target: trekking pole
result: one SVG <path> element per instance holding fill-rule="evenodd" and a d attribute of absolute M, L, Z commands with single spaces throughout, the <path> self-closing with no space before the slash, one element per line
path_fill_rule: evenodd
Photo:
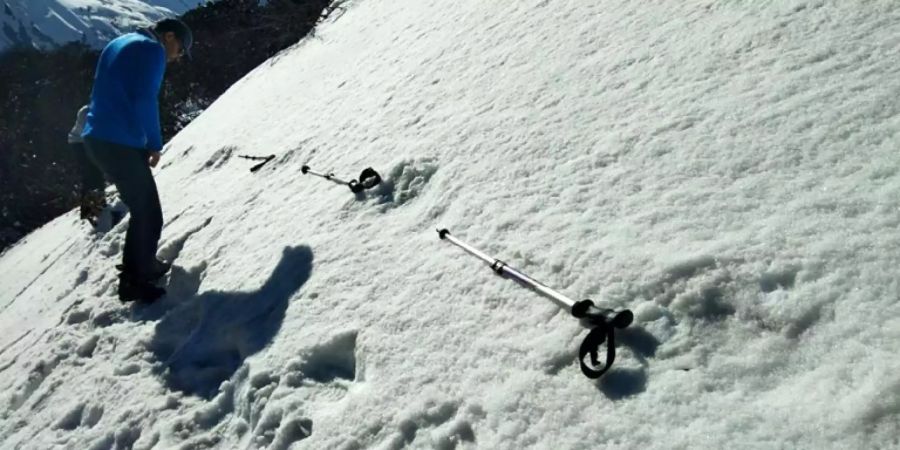
<path fill-rule="evenodd" d="M 264 165 L 276 157 L 275 155 L 271 155 L 263 157 L 255 156 L 238 155 L 238 157 L 245 159 L 252 160 L 258 160 L 263 162 L 257 164 L 250 168 L 250 172 L 255 172 L 262 168 Z"/>
<path fill-rule="evenodd" d="M 583 341 L 579 350 L 579 360 L 581 369 L 584 375 L 592 379 L 600 378 L 611 366 L 615 358 L 615 349 L 614 332 L 615 328 L 624 329 L 633 322 L 633 314 L 629 309 L 617 310 L 599 308 L 589 299 L 574 301 L 564 295 L 511 267 L 501 260 L 493 258 L 451 235 L 448 229 L 438 229 L 440 239 L 448 241 L 488 264 L 497 275 L 509 277 L 523 285 L 548 298 L 561 308 L 566 310 L 592 328 Z M 601 365 L 597 354 L 605 340 L 607 346 L 605 363 Z M 590 355 L 591 366 L 587 365 L 584 360 L 586 355 Z"/>
<path fill-rule="evenodd" d="M 360 175 L 358 181 L 355 179 L 349 181 L 345 181 L 336 177 L 334 173 L 322 173 L 314 171 L 308 165 L 304 165 L 300 168 L 302 173 L 317 176 L 339 184 L 348 186 L 353 193 L 358 193 L 364 190 L 372 188 L 380 183 L 382 179 L 376 171 L 370 167 L 363 170 Z"/>

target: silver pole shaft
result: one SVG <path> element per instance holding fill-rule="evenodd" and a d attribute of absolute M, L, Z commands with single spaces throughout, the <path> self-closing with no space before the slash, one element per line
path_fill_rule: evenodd
<path fill-rule="evenodd" d="M 440 230 L 439 232 L 442 238 L 447 240 L 488 264 L 494 271 L 513 278 L 528 287 L 543 295 L 553 301 L 560 307 L 570 313 L 575 302 L 564 295 L 553 289 L 546 286 L 523 273 L 507 265 L 502 261 L 495 259 L 451 235 L 448 230 Z"/>
<path fill-rule="evenodd" d="M 336 177 L 333 173 L 325 174 L 317 172 L 313 170 L 309 169 L 307 173 L 324 178 L 337 183 L 342 184 L 349 185 L 349 182 L 340 179 Z"/>

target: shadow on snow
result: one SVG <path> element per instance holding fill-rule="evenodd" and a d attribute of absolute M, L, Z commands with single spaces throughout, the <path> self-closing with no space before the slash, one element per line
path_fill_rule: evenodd
<path fill-rule="evenodd" d="M 282 258 L 265 284 L 254 292 L 225 292 L 211 291 L 196 295 L 200 274 L 194 274 L 180 284 L 187 284 L 193 292 L 177 297 L 180 303 L 164 315 L 156 327 L 149 348 L 157 360 L 164 363 L 160 369 L 165 372 L 165 383 L 170 389 L 207 398 L 214 396 L 221 383 L 229 379 L 248 357 L 265 348 L 277 334 L 282 324 L 290 299 L 310 277 L 313 264 L 313 254 L 308 246 L 284 248 Z M 141 315 L 150 320 L 161 312 L 150 306 Z"/>

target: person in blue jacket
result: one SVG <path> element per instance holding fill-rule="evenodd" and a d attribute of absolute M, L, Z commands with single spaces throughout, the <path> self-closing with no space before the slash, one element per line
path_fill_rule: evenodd
<path fill-rule="evenodd" d="M 167 63 L 177 62 L 183 57 L 189 57 L 194 38 L 188 26 L 177 19 L 165 19 L 148 28 L 116 38 L 104 48 L 97 65 L 89 110 L 82 134 L 88 156 L 117 188 L 121 199 L 128 207 L 131 214 L 126 235 L 118 289 L 119 298 L 123 301 L 154 301 L 165 294 L 165 290 L 154 284 L 170 269 L 170 264 L 159 261 L 156 256 L 163 220 L 157 188 L 151 170 L 160 161 L 162 145 L 158 97 Z"/>

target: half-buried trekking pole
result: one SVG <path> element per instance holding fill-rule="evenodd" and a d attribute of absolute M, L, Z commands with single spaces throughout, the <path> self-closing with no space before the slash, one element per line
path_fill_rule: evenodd
<path fill-rule="evenodd" d="M 313 170 L 307 165 L 301 167 L 301 173 L 317 176 L 339 184 L 348 186 L 353 193 L 359 193 L 364 190 L 372 188 L 380 183 L 382 179 L 378 173 L 373 168 L 369 167 L 363 170 L 360 175 L 358 180 L 345 181 L 336 177 L 333 173 L 320 173 Z"/>
<path fill-rule="evenodd" d="M 598 307 L 589 299 L 576 302 L 509 266 L 504 262 L 488 255 L 452 236 L 448 229 L 441 229 L 437 232 L 442 240 L 448 241 L 487 263 L 496 274 L 510 278 L 548 298 L 561 308 L 566 310 L 592 328 L 581 344 L 579 352 L 579 361 L 582 372 L 589 378 L 596 379 L 603 375 L 613 364 L 615 357 L 615 349 L 614 332 L 616 328 L 623 329 L 633 322 L 633 313 L 627 309 L 617 311 L 610 309 L 602 309 Z M 598 353 L 605 340 L 607 348 L 605 364 L 601 365 L 598 359 Z M 585 363 L 584 358 L 590 353 L 590 366 Z"/>
<path fill-rule="evenodd" d="M 263 157 L 255 156 L 239 155 L 237 156 L 244 159 L 262 161 L 262 162 L 257 164 L 250 168 L 250 172 L 255 172 L 262 168 L 265 164 L 272 160 L 277 156 L 271 155 Z"/>

